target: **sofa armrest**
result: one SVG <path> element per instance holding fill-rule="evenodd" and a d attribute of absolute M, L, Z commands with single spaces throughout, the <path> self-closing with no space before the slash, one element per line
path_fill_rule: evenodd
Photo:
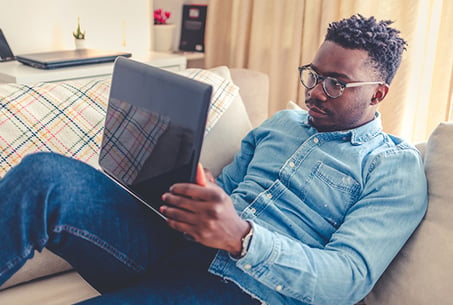
<path fill-rule="evenodd" d="M 432 304 L 450 304 L 453 299 L 453 291 L 450 286 L 453 281 L 453 267 L 451 260 L 453 253 L 453 202 L 453 181 L 451 177 L 453 170 L 453 164 L 449 158 L 453 153 L 453 142 L 450 137 L 453 133 L 453 123 L 440 123 L 432 133 L 426 143 L 422 143 L 415 145 L 424 155 L 424 164 L 428 185 L 428 209 L 424 218 L 417 229 L 397 256 L 378 281 L 376 285 L 366 299 L 366 305 L 409 304 L 413 305 Z"/>

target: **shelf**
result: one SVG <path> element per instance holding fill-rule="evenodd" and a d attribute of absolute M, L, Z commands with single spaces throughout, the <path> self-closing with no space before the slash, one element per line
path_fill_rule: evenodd
<path fill-rule="evenodd" d="M 0 63 L 0 83 L 16 83 L 27 84 L 39 82 L 50 82 L 74 79 L 98 77 L 111 75 L 113 71 L 113 63 L 93 64 L 47 70 L 34 68 L 15 61 Z M 186 68 L 187 62 L 187 57 L 177 54 L 150 52 L 146 52 L 137 56 L 133 56 L 132 59 L 139 61 L 164 69 L 172 71 L 180 71 Z"/>

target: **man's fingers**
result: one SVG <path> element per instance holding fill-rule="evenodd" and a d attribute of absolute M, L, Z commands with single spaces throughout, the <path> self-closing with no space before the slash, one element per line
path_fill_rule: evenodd
<path fill-rule="evenodd" d="M 171 186 L 170 193 L 181 196 L 187 197 L 195 200 L 206 201 L 215 201 L 220 199 L 215 188 L 216 185 L 210 183 L 204 187 L 196 184 L 188 183 L 179 183 Z"/>
<path fill-rule="evenodd" d="M 166 193 L 162 195 L 162 200 L 171 206 L 177 207 L 177 208 L 192 212 L 195 212 L 195 208 L 194 204 L 195 202 L 193 198 L 188 198 L 187 196 L 183 196 L 172 193 Z"/>
<path fill-rule="evenodd" d="M 170 220 L 189 224 L 194 224 L 196 223 L 196 219 L 195 214 L 191 211 L 184 209 L 174 207 L 165 205 L 164 205 L 160 207 L 160 212 Z"/>

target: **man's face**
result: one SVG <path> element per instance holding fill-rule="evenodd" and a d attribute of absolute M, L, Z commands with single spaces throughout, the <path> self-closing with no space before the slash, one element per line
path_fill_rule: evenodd
<path fill-rule="evenodd" d="M 306 89 L 305 96 L 305 102 L 309 112 L 311 124 L 319 131 L 335 131 L 351 129 L 362 125 L 374 119 L 378 102 L 386 95 L 381 92 L 377 94 L 380 85 L 368 85 L 357 87 L 345 88 L 342 95 L 335 99 L 328 97 L 323 89 L 320 81 L 313 89 Z M 368 54 L 365 50 L 353 50 L 344 48 L 333 42 L 329 41 L 325 41 L 321 46 L 312 62 L 312 67 L 314 71 L 323 76 L 330 76 L 346 83 L 366 81 L 376 81 L 376 75 L 372 68 L 367 64 Z"/>

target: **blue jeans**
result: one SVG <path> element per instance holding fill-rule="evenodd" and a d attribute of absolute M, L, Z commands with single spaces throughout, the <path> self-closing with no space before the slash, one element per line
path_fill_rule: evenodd
<path fill-rule="evenodd" d="M 64 258 L 95 288 L 103 294 L 99 297 L 83 302 L 83 304 L 204 304 L 257 304 L 254 300 L 235 285 L 208 273 L 207 269 L 216 251 L 185 239 L 180 233 L 170 229 L 162 219 L 134 199 L 100 172 L 81 162 L 52 153 L 37 153 L 24 158 L 20 164 L 9 171 L 0 182 L 0 224 L 1 230 L 0 263 L 0 284 L 7 280 L 34 254 L 34 250 L 41 250 L 45 247 Z"/>

